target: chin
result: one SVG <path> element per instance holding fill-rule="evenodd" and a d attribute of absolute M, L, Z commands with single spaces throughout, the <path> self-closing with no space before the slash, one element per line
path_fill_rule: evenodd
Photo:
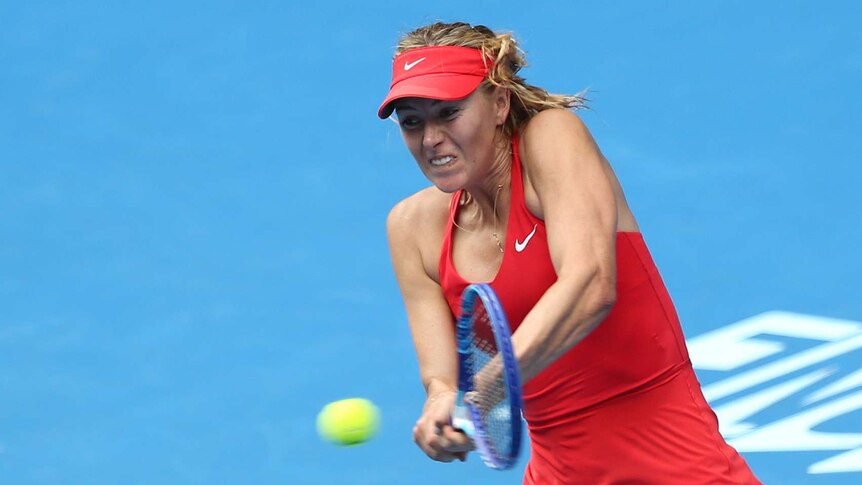
<path fill-rule="evenodd" d="M 428 179 L 440 190 L 445 193 L 453 193 L 465 186 L 464 181 L 459 178 L 455 177 L 448 177 L 444 178 L 438 177 L 433 177 Z"/>
<path fill-rule="evenodd" d="M 457 186 L 453 186 L 434 184 L 439 190 L 445 193 L 451 194 L 462 188 L 462 187 Z"/>

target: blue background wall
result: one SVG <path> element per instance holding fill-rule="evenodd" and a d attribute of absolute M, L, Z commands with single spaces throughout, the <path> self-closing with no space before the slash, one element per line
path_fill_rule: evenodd
<path fill-rule="evenodd" d="M 434 20 L 465 20 L 516 33 L 528 55 L 527 80 L 557 93 L 591 89 L 592 109 L 581 113 L 618 175 L 680 313 L 687 336 L 694 337 L 772 309 L 860 322 L 862 275 L 859 181 L 862 121 L 862 9 L 854 2 L 564 2 L 463 2 L 444 0 L 437 2 L 142 2 L 132 5 L 101 2 L 6 2 L 0 8 L 0 481 L 6 483 L 289 483 L 417 484 L 470 479 L 476 483 L 520 483 L 520 470 L 503 474 L 486 470 L 475 456 L 466 464 L 433 464 L 411 442 L 411 429 L 423 401 L 411 342 L 387 255 L 383 221 L 393 203 L 427 185 L 402 144 L 397 126 L 374 115 L 389 83 L 391 53 L 399 34 Z M 380 406 L 384 420 L 380 436 L 361 447 L 336 448 L 317 439 L 313 419 L 323 403 L 349 396 L 367 396 Z M 811 475 L 810 464 L 846 451 L 838 450 L 744 452 L 756 472 L 768 483 L 857 483 L 861 471 Z M 848 411 L 821 429 L 862 438 L 862 413 L 857 383 Z M 834 381 L 854 376 L 862 356 L 856 347 L 827 362 Z M 754 423 L 760 427 L 806 409 L 795 395 L 776 403 Z M 818 343 L 776 336 L 792 355 Z M 703 371 L 705 385 L 725 378 L 727 373 Z"/>

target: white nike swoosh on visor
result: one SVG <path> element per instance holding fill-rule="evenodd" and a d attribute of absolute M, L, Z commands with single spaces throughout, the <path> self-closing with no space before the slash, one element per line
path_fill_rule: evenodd
<path fill-rule="evenodd" d="M 409 63 L 405 62 L 404 66 L 404 70 L 406 71 L 411 69 L 418 64 L 426 59 L 425 57 L 419 59 Z"/>
<path fill-rule="evenodd" d="M 529 242 L 535 233 L 537 228 L 537 223 L 533 229 L 528 235 L 522 243 L 516 239 L 515 244 L 515 250 L 518 252 L 522 252 L 526 247 Z"/>

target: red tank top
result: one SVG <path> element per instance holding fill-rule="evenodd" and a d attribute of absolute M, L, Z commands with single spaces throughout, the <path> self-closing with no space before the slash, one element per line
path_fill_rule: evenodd
<path fill-rule="evenodd" d="M 525 418 L 532 423 L 555 418 L 596 404 L 614 397 L 661 381 L 687 363 L 688 357 L 676 312 L 640 233 L 618 232 L 616 240 L 617 301 L 606 319 L 580 343 L 525 385 Z M 544 222 L 529 211 L 525 203 L 517 138 L 513 142 L 511 197 L 503 260 L 495 278 L 489 283 L 498 295 L 514 332 L 545 291 L 557 280 L 550 256 Z M 449 221 L 440 261 L 440 281 L 450 307 L 455 315 L 459 313 L 460 295 L 469 283 L 459 275 L 452 262 L 452 228 L 461 194 L 459 190 L 452 198 Z"/>
<path fill-rule="evenodd" d="M 525 481 L 531 483 L 566 483 L 565 474 L 578 472 L 583 483 L 612 483 L 616 480 L 641 479 L 654 475 L 662 475 L 661 483 L 698 483 L 712 472 L 723 477 L 729 466 L 740 474 L 740 480 L 714 483 L 757 483 L 743 461 L 718 433 L 715 417 L 704 400 L 690 364 L 679 321 L 670 297 L 640 233 L 618 231 L 616 239 L 616 302 L 609 314 L 589 335 L 530 381 L 524 384 L 524 416 L 529 426 L 533 452 Z M 497 293 L 514 332 L 542 295 L 557 279 L 550 257 L 544 222 L 529 211 L 525 202 L 518 141 L 514 138 L 511 176 L 511 197 L 503 259 L 497 274 L 489 283 Z M 662 422 L 642 425 L 662 429 L 686 428 L 687 435 L 676 439 L 679 457 L 665 452 L 653 459 L 643 453 L 641 444 L 623 467 L 616 459 L 612 470 L 607 458 L 614 456 L 624 460 L 631 448 L 623 435 L 607 436 L 608 424 L 642 414 L 651 420 L 657 414 L 643 407 L 647 401 L 626 400 L 626 396 L 637 396 L 663 386 L 661 403 L 672 401 L 680 408 L 658 419 Z M 440 282 L 453 316 L 460 314 L 460 295 L 468 284 L 455 269 L 452 258 L 452 230 L 461 194 L 459 190 L 453 195 L 439 265 Z M 680 468 L 662 469 L 677 462 L 698 461 L 697 469 L 675 481 L 672 475 Z M 674 447 L 674 439 L 667 433 L 660 448 Z M 590 436 L 602 436 L 601 443 Z M 620 402 L 633 402 L 621 407 Z M 664 386 L 674 379 L 676 384 Z"/>

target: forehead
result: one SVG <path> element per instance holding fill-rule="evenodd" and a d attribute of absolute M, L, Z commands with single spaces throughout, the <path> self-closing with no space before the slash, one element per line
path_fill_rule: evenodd
<path fill-rule="evenodd" d="M 447 101 L 427 98 L 409 97 L 411 98 L 403 98 L 398 100 L 393 103 L 393 106 L 396 111 L 413 110 L 432 108 L 446 102 Z"/>
<path fill-rule="evenodd" d="M 450 105 L 461 104 L 471 102 L 475 97 L 477 90 L 465 98 L 453 100 L 444 100 L 427 98 L 411 97 L 403 98 L 393 102 L 393 106 L 396 111 L 417 110 L 422 110 L 431 109 L 441 105 Z"/>

